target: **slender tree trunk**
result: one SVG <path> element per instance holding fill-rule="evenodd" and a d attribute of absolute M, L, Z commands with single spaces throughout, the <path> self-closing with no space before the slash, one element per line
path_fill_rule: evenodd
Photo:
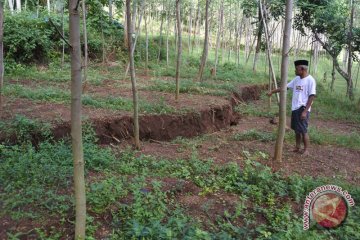
<path fill-rule="evenodd" d="M 188 29 L 189 27 L 188 40 L 188 50 L 189 56 L 192 51 L 191 48 L 192 43 L 191 45 L 191 41 L 192 25 L 192 21 L 193 15 L 192 17 L 193 9 L 193 5 L 191 1 L 190 4 L 190 8 L 189 21 L 189 25 Z"/>
<path fill-rule="evenodd" d="M 134 129 L 134 140 L 135 148 L 140 150 L 139 130 L 138 107 L 138 96 L 137 91 L 135 74 L 134 57 L 134 53 L 133 49 L 135 48 L 134 44 L 132 42 L 132 34 L 131 30 L 135 30 L 132 26 L 131 10 L 131 0 L 126 0 L 126 13 L 128 21 L 127 20 L 128 38 L 128 42 L 129 46 L 128 48 L 130 67 L 130 72 L 132 87 L 133 99 L 134 115 L 133 113 Z"/>
<path fill-rule="evenodd" d="M 358 65 L 356 78 L 355 87 L 354 86 L 355 90 L 357 88 L 357 84 L 359 75 L 360 65 L 358 61 Z"/>
<path fill-rule="evenodd" d="M 281 85 L 280 98 L 279 121 L 278 134 L 276 142 L 274 160 L 280 162 L 282 161 L 283 145 L 285 135 L 286 117 L 286 104 L 287 82 L 288 73 L 289 57 L 290 43 L 292 14 L 293 4 L 293 0 L 287 0 L 286 3 L 285 26 L 283 37 L 282 59 L 281 74 Z"/>
<path fill-rule="evenodd" d="M 247 62 L 248 57 L 250 50 L 250 40 L 251 42 L 250 37 L 250 25 L 249 27 L 250 23 L 249 24 L 250 20 L 251 19 L 246 19 L 245 24 L 245 53 L 244 58 L 245 56 L 245 62 Z"/>
<path fill-rule="evenodd" d="M 240 63 L 240 59 L 241 47 L 241 43 L 243 31 L 243 27 L 244 21 L 243 23 L 244 18 L 243 16 L 239 26 L 239 33 L 238 31 L 239 37 L 237 47 L 237 67 L 239 67 Z"/>
<path fill-rule="evenodd" d="M 347 69 L 347 63 L 348 57 L 349 53 L 348 55 L 348 51 L 346 48 L 343 55 L 343 68 L 346 69 Z"/>
<path fill-rule="evenodd" d="M 346 81 L 349 87 L 350 83 L 348 83 L 352 80 L 350 79 L 348 74 L 341 68 L 337 59 L 338 55 L 337 55 L 330 49 L 328 44 L 323 42 L 321 38 L 320 38 L 316 32 L 313 32 L 315 38 L 322 46 L 331 57 L 332 57 L 334 65 L 335 68 L 338 72 Z M 351 84 L 351 91 L 352 89 L 352 82 Z"/>
<path fill-rule="evenodd" d="M 163 24 L 164 21 L 162 12 L 161 11 L 160 17 L 161 18 L 160 31 L 159 47 L 158 56 L 158 62 L 160 61 L 161 57 L 162 41 Z M 162 11 L 164 11 L 164 4 L 165 4 L 163 0 L 163 9 Z"/>
<path fill-rule="evenodd" d="M 62 50 L 61 65 L 62 70 L 64 65 L 65 47 L 65 42 L 63 39 L 62 44 Z M 65 28 L 64 24 L 65 26 L 64 19 L 64 4 L 62 7 L 62 14 L 61 12 L 62 16 L 62 36 L 65 36 Z"/>
<path fill-rule="evenodd" d="M 83 29 L 84 47 L 84 63 L 83 70 L 84 68 L 83 87 L 83 92 L 85 92 L 86 91 L 87 81 L 88 60 L 88 43 L 87 36 L 86 11 L 85 0 L 81 0 L 82 4 L 83 20 Z"/>
<path fill-rule="evenodd" d="M 9 8 L 12 15 L 14 12 L 14 7 L 13 0 L 8 0 L 9 6 Z"/>
<path fill-rule="evenodd" d="M 17 12 L 21 12 L 21 0 L 16 0 L 16 8 Z"/>
<path fill-rule="evenodd" d="M 4 18 L 4 2 L 2 1 L 0 1 L 0 118 L 2 117 L 3 109 L 3 105 L 4 105 L 3 100 L 3 96 L 4 78 L 4 66 L 3 47 L 3 34 L 4 26 L 3 28 Z"/>
<path fill-rule="evenodd" d="M 231 1 L 230 3 L 230 10 L 229 25 L 228 23 L 229 27 L 229 33 L 230 37 L 229 35 L 228 51 L 228 62 L 230 62 L 231 51 L 232 45 L 232 19 L 233 21 L 232 16 L 232 10 Z"/>
<path fill-rule="evenodd" d="M 85 239 L 86 209 L 85 181 L 84 172 L 83 146 L 82 141 L 81 106 L 82 85 L 81 80 L 81 62 L 80 27 L 80 13 L 79 15 L 77 0 L 71 0 L 69 3 L 69 26 L 71 50 L 71 129 L 72 147 L 74 170 L 75 208 L 76 206 L 75 233 L 75 239 Z"/>
<path fill-rule="evenodd" d="M 124 14 L 123 12 L 124 16 L 124 46 L 126 50 L 128 47 L 128 38 L 127 33 L 128 35 L 127 23 L 126 8 L 125 6 L 124 9 Z"/>
<path fill-rule="evenodd" d="M 181 0 L 176 0 L 176 17 L 177 21 L 178 39 L 178 50 L 177 55 L 176 74 L 176 93 L 175 98 L 177 101 L 179 97 L 180 81 L 179 83 L 180 73 L 181 56 L 182 52 L 182 41 L 181 22 L 181 14 L 180 10 L 181 4 Z"/>
<path fill-rule="evenodd" d="M 138 38 L 140 34 L 140 29 L 143 13 L 144 5 L 144 1 L 142 0 L 140 3 L 140 11 L 139 9 L 140 14 L 138 22 L 138 31 L 135 35 L 135 39 L 132 45 L 131 51 L 132 49 L 132 54 L 134 55 L 137 42 Z M 125 73 L 125 78 L 127 77 L 130 67 L 130 61 L 127 65 L 127 67 Z M 135 33 L 135 23 L 132 23 L 132 29 Z M 134 17 L 132 18 L 136 20 L 136 17 Z M 131 35 L 130 37 L 132 37 Z"/>
<path fill-rule="evenodd" d="M 331 76 L 332 74 L 332 80 L 330 88 L 330 89 L 332 93 L 334 89 L 333 86 L 334 88 L 335 76 L 336 76 L 335 73 L 335 63 L 333 60 L 333 65 L 332 72 Z"/>
<path fill-rule="evenodd" d="M 197 81 L 202 81 L 204 71 L 207 59 L 208 51 L 209 32 L 209 20 L 208 22 L 209 16 L 209 8 L 211 0 L 206 0 L 206 6 L 205 25 L 205 33 L 204 46 L 202 56 L 201 63 L 197 79 L 199 80 Z"/>
<path fill-rule="evenodd" d="M 47 0 L 47 10 L 49 14 L 51 11 L 51 7 L 50 0 Z M 17 0 L 17 1 L 18 1 L 19 0 Z"/>
<path fill-rule="evenodd" d="M 259 8 L 264 29 L 266 41 L 267 46 L 266 51 L 267 49 L 267 56 L 269 63 L 269 67 L 272 77 L 273 82 L 275 86 L 275 88 L 277 88 L 277 84 L 274 67 L 273 66 L 271 55 L 271 48 L 269 38 L 269 34 L 266 21 L 264 16 L 263 7 L 261 0 L 259 2 Z M 279 104 L 279 96 L 280 95 L 276 94 L 277 101 Z M 290 40 L 290 36 L 289 34 L 289 38 Z"/>
<path fill-rule="evenodd" d="M 223 30 L 223 24 L 224 6 L 224 0 L 222 0 L 219 11 L 219 21 L 220 21 L 218 26 L 218 30 L 216 42 L 215 57 L 215 63 L 213 73 L 213 74 L 215 77 L 217 72 L 218 58 L 218 54 L 220 46 L 220 37 Z"/>
<path fill-rule="evenodd" d="M 200 19 L 199 21 L 200 17 L 200 0 L 198 0 L 197 11 L 196 10 L 195 24 L 193 38 L 193 42 L 195 46 L 192 49 L 192 53 L 193 51 L 193 49 L 196 48 L 196 36 L 197 28 L 198 28 L 200 24 L 199 23 Z"/>
<path fill-rule="evenodd" d="M 261 39 L 263 28 L 263 23 L 260 11 L 260 6 L 259 9 L 258 17 L 259 21 L 258 26 L 257 38 L 257 42 L 256 49 L 254 57 L 253 66 L 253 72 L 256 72 L 256 66 L 258 58 L 261 48 Z"/>
<path fill-rule="evenodd" d="M 149 55 L 149 42 L 148 31 L 147 16 L 145 15 L 145 27 L 146 43 L 146 59 L 145 63 L 146 75 L 148 75 L 148 71 Z"/>
<path fill-rule="evenodd" d="M 174 27 L 173 32 L 174 30 L 175 45 L 175 52 L 177 52 L 177 49 L 178 44 L 177 40 L 178 42 L 177 33 L 177 25 L 175 20 L 174 22 Z"/>
<path fill-rule="evenodd" d="M 103 28 L 104 29 L 103 19 L 101 16 L 101 22 L 102 26 L 101 31 L 102 47 L 102 64 L 105 65 L 106 61 L 106 54 L 105 39 L 104 32 Z"/>
<path fill-rule="evenodd" d="M 168 67 L 169 63 L 169 35 L 170 19 L 170 4 L 169 2 L 167 13 L 167 22 L 166 39 L 166 64 Z"/>
<path fill-rule="evenodd" d="M 112 4 L 113 4 L 112 0 L 109 0 L 109 21 L 112 22 L 113 20 L 113 13 Z"/>
<path fill-rule="evenodd" d="M 251 45 L 249 51 L 246 61 L 246 65 L 247 64 L 250 58 L 252 52 L 254 48 L 255 41 L 257 40 L 257 37 L 255 36 Z"/>
<path fill-rule="evenodd" d="M 347 96 L 348 96 L 350 100 L 354 100 L 353 91 L 352 70 L 352 46 L 353 32 L 352 27 L 353 29 L 354 10 L 354 7 L 353 0 L 350 0 L 351 13 L 350 20 L 348 36 L 349 41 L 348 46 L 348 65 L 347 72 L 349 79 L 347 82 Z"/>

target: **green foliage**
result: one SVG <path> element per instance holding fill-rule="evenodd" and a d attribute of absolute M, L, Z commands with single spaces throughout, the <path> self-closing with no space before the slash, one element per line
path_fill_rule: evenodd
<path fill-rule="evenodd" d="M 17 141 L 21 143 L 27 143 L 31 142 L 35 139 L 44 139 L 46 138 L 51 139 L 50 125 L 48 124 L 41 123 L 37 121 L 29 119 L 24 116 L 20 115 L 16 115 L 15 118 L 10 121 L 6 121 L 0 122 L 0 132 L 2 132 L 9 141 L 12 137 L 16 137 Z"/>
<path fill-rule="evenodd" d="M 35 217 L 42 212 L 46 211 L 49 215 L 59 214 L 63 215 L 69 210 L 72 205 L 71 196 L 69 193 L 72 183 L 73 167 L 71 146 L 68 142 L 64 141 L 53 143 L 46 141 L 38 144 L 37 148 L 26 142 L 21 145 L 10 146 L 0 145 L 0 157 L 1 161 L 0 168 L 0 199 L 4 212 L 10 213 L 12 217 L 17 218 L 25 216 L 31 217 Z M 85 167 L 87 171 L 99 171 L 103 169 L 109 168 L 112 163 L 115 159 L 110 150 L 101 148 L 91 141 L 95 139 L 90 133 L 85 133 L 84 150 Z"/>
<path fill-rule="evenodd" d="M 331 53 L 334 56 L 338 56 L 343 47 L 345 47 L 348 43 L 347 31 L 344 29 L 348 29 L 348 25 L 349 7 L 346 1 L 330 0 L 332 1 L 316 0 L 303 0 L 298 2 L 299 12 L 295 16 L 294 24 L 296 29 L 300 30 L 305 35 L 305 29 L 309 29 L 313 33 L 320 34 L 324 34 L 326 37 L 326 43 L 329 48 Z M 355 51 L 360 47 L 355 46 Z"/>
<path fill-rule="evenodd" d="M 343 97 L 341 94 L 337 93 L 331 92 L 327 89 L 326 90 L 322 84 L 318 84 L 317 89 L 318 93 L 314 105 L 314 112 L 319 111 L 319 118 L 325 119 L 340 120 L 348 122 L 360 123 L 360 109 L 357 108 L 356 103 L 348 99 Z"/>
<path fill-rule="evenodd" d="M 259 131 L 255 129 L 251 129 L 241 133 L 237 133 L 233 136 L 234 140 L 241 141 L 249 141 L 258 140 L 264 142 L 270 142 L 276 140 L 276 136 L 274 133 L 262 132 Z"/>
<path fill-rule="evenodd" d="M 70 92 L 62 89 L 51 87 L 44 88 L 40 87 L 35 89 L 27 87 L 20 85 L 11 84 L 6 86 L 4 90 L 4 94 L 8 96 L 15 97 L 30 99 L 36 101 L 43 101 L 57 103 L 70 103 Z M 114 110 L 133 111 L 133 104 L 131 99 L 110 96 L 102 98 L 89 95 L 85 94 L 82 98 L 83 105 L 90 106 L 97 108 L 102 108 Z M 167 113 L 174 113 L 176 110 L 165 102 L 164 98 L 160 97 L 157 101 L 153 102 L 149 102 L 144 100 L 139 100 L 139 111 L 143 113 L 158 113 L 162 114 Z"/>
<path fill-rule="evenodd" d="M 126 182 L 126 178 L 117 178 L 111 176 L 107 178 L 98 182 L 91 183 L 88 191 L 87 198 L 87 202 L 89 203 L 91 211 L 97 213 L 101 213 L 107 210 L 108 207 L 115 203 L 121 198 L 126 196 L 128 194 L 127 190 L 124 186 Z"/>
<path fill-rule="evenodd" d="M 227 84 L 228 83 L 219 84 L 208 82 L 195 82 L 191 80 L 189 80 L 183 79 L 180 83 L 180 93 L 190 93 L 206 95 L 211 95 L 224 96 L 228 94 L 228 91 L 230 91 L 234 89 L 234 87 L 231 83 Z M 165 92 L 175 92 L 175 82 L 164 81 L 162 80 L 156 80 L 153 84 L 145 88 L 148 90 L 151 90 Z"/>
<path fill-rule="evenodd" d="M 92 179 L 87 189 L 88 205 L 91 215 L 111 213 L 111 222 L 112 233 L 108 237 L 112 239 L 159 239 L 159 237 L 166 239 L 238 239 L 251 238 L 264 239 L 268 238 L 279 239 L 327 239 L 331 238 L 356 239 L 358 235 L 360 209 L 356 206 L 352 207 L 346 223 L 340 228 L 326 232 L 316 229 L 302 231 L 302 213 L 292 208 L 293 203 L 302 206 L 306 194 L 321 185 L 328 183 L 340 185 L 351 193 L 355 200 L 360 196 L 360 188 L 329 179 L 322 180 L 294 175 L 286 178 L 257 162 L 258 158 L 268 158 L 261 152 L 253 154 L 244 151 L 245 164 L 242 168 L 235 162 L 216 166 L 211 159 L 202 160 L 193 146 L 190 160 L 168 160 L 140 154 L 128 149 L 114 156 L 108 150 L 91 145 L 96 139 L 92 134 L 91 126 L 86 126 L 86 149 L 95 149 L 85 157 L 87 170 L 105 172 L 105 175 L 99 174 L 99 179 Z M 17 149 L 2 146 L 1 157 L 6 161 L 1 165 L 0 180 L 4 187 L 0 196 L 6 210 L 11 212 L 13 216 L 23 217 L 24 213 L 16 215 L 16 209 L 25 204 L 20 196 L 27 196 L 27 205 L 37 203 L 37 208 L 32 215 L 40 214 L 40 210 L 59 214 L 68 211 L 71 204 L 69 196 L 62 191 L 68 188 L 71 180 L 71 161 L 70 144 L 63 142 L 55 144 L 43 143 L 37 152 L 30 147 Z M 224 212 L 208 223 L 199 221 L 196 217 L 189 215 L 191 213 L 177 204 L 178 194 L 187 191 L 184 187 L 184 181 L 194 182 L 201 189 L 200 196 L 213 195 L 221 196 L 225 192 L 239 195 L 234 208 L 224 205 Z M 174 188 L 165 191 L 161 180 L 174 177 L 178 183 Z M 93 236 L 99 224 L 89 218 L 89 237 Z M 96 158 L 100 159 L 102 163 L 90 164 Z M 40 229 L 39 235 L 46 237 L 46 233 Z M 24 162 L 26 158 L 29 163 L 24 168 Z M 51 236 L 61 236 L 52 231 Z M 178 139 L 179 144 L 188 144 Z M 209 213 L 205 204 L 203 210 Z M 202 140 L 195 138 L 195 143 Z"/>
<path fill-rule="evenodd" d="M 48 19 L 42 16 L 38 18 L 33 13 L 23 12 L 13 15 L 7 15 L 4 24 L 4 44 L 5 60 L 9 63 L 5 69 L 8 71 L 11 70 L 12 66 L 15 62 L 20 63 L 29 63 L 33 62 L 42 63 L 46 63 L 51 56 L 52 50 L 56 45 L 60 39 L 55 30 L 48 21 Z"/>

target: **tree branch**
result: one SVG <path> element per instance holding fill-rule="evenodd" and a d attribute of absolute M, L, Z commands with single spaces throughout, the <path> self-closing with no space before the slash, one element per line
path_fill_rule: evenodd
<path fill-rule="evenodd" d="M 80 5 L 80 0 L 78 0 L 75 8 L 75 11 L 78 11 L 79 3 Z"/>
<path fill-rule="evenodd" d="M 65 38 L 57 27 L 54 23 L 51 18 L 49 18 L 49 22 L 50 22 L 53 27 L 54 25 L 54 27 L 60 36 L 69 47 L 72 48 L 72 46 L 70 44 Z"/>
<path fill-rule="evenodd" d="M 349 82 L 349 75 L 343 70 L 341 68 L 339 64 L 337 59 L 337 55 L 331 50 L 329 44 L 323 42 L 320 38 L 317 33 L 313 32 L 316 40 L 322 45 L 325 50 L 329 53 L 333 60 L 334 64 L 334 65 L 336 69 L 343 78 L 348 82 Z"/>

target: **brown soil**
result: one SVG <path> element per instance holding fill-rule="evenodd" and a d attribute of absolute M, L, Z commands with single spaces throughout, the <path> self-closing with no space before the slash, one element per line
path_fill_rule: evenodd
<path fill-rule="evenodd" d="M 146 91 L 140 91 L 141 98 L 151 101 L 156 101 L 161 95 L 165 102 L 177 109 L 182 109 L 184 105 L 192 110 L 183 114 L 141 115 L 140 120 L 140 135 L 143 140 L 142 148 L 138 154 L 145 154 L 172 159 L 191 159 L 191 149 L 180 143 L 170 142 L 163 142 L 180 136 L 185 137 L 193 137 L 206 133 L 195 145 L 202 159 L 212 158 L 216 164 L 223 164 L 229 162 L 235 162 L 244 165 L 244 151 L 256 152 L 261 151 L 272 157 L 274 142 L 248 141 L 235 141 L 232 135 L 252 129 L 260 131 L 272 132 L 276 126 L 269 124 L 269 119 L 261 117 L 246 117 L 237 115 L 232 108 L 241 101 L 257 100 L 263 87 L 243 86 L 228 99 L 219 97 L 182 94 L 179 102 L 174 101 L 172 94 Z M 286 176 L 296 173 L 305 176 L 312 176 L 339 177 L 353 184 L 360 185 L 360 151 L 340 147 L 312 145 L 310 151 L 310 155 L 306 157 L 292 152 L 292 147 L 289 143 L 285 143 L 283 163 L 274 164 L 271 160 L 259 160 L 264 164 L 282 172 Z M 167 178 L 163 178 L 164 191 L 170 190 L 175 193 L 179 203 L 186 209 L 188 214 L 201 220 L 205 223 L 224 216 L 224 210 L 233 211 L 239 198 L 235 195 L 220 191 L 215 193 L 201 194 L 201 189 L 189 181 Z M 60 138 L 70 134 L 70 107 L 62 104 L 38 103 L 23 99 L 6 99 L 4 120 L 9 120 L 16 114 L 22 114 L 28 117 L 52 123 L 54 136 Z M 128 147 L 132 133 L 132 116 L 130 112 L 113 111 L 88 107 L 83 107 L 83 115 L 92 122 L 102 144 L 117 143 L 120 149 Z M 40 223 L 34 223 L 30 220 L 22 220 L 17 222 L 5 216 L 0 218 L 0 239 L 6 239 L 6 232 L 12 229 L 25 232 L 40 226 Z M 322 128 L 332 129 L 338 133 L 344 133 L 359 132 L 359 128 L 350 124 L 331 121 L 322 121 L 315 118 L 310 124 Z M 101 239 L 107 236 L 111 230 L 111 217 L 109 213 L 100 216 L 96 216 L 95 221 L 100 222 L 101 226 L 97 232 L 97 238 Z M 131 97 L 131 92 L 127 90 L 118 91 L 106 87 L 102 88 L 90 87 L 87 91 L 102 96 L 120 94 L 124 97 Z M 69 222 L 63 231 L 67 232 L 63 239 L 70 239 L 73 234 L 73 226 Z M 31 231 L 24 235 L 21 239 L 36 239 L 36 234 Z M 45 226 L 57 226 L 56 222 L 50 221 Z M 258 222 L 264 221 L 259 217 Z M 90 178 L 97 179 L 96 175 Z M 241 220 L 236 224 L 241 225 Z"/>
<path fill-rule="evenodd" d="M 353 184 L 360 185 L 360 151 L 341 147 L 317 145 L 313 144 L 309 150 L 309 155 L 305 157 L 300 154 L 292 152 L 293 148 L 292 144 L 285 143 L 284 149 L 283 162 L 275 164 L 270 160 L 261 160 L 262 163 L 271 167 L 275 171 L 279 170 L 286 176 L 296 173 L 303 176 L 310 176 L 317 177 L 322 176 L 336 178 L 341 178 Z M 271 157 L 273 154 L 274 142 L 248 141 L 237 141 L 233 139 L 233 134 L 244 132 L 253 129 L 265 132 L 274 132 L 276 126 L 269 124 L 269 119 L 262 117 L 244 117 L 239 120 L 237 125 L 204 136 L 196 146 L 202 159 L 212 158 L 216 164 L 223 164 L 229 162 L 236 162 L 243 166 L 244 155 L 243 151 L 249 151 L 253 153 L 260 151 Z M 184 159 L 189 159 L 192 151 L 179 144 L 156 142 L 144 142 L 140 153 L 173 159 L 179 158 Z"/>
<path fill-rule="evenodd" d="M 175 101 L 170 94 L 161 92 L 145 91 L 140 91 L 140 95 L 150 101 L 157 97 L 162 96 L 165 102 L 169 105 L 179 110 L 186 109 L 186 113 L 182 114 L 163 114 L 139 115 L 140 139 L 169 140 L 179 136 L 186 137 L 191 137 L 206 133 L 213 132 L 237 123 L 239 117 L 233 110 L 234 104 L 242 100 L 248 100 L 257 99 L 264 86 L 241 86 L 238 91 L 235 91 L 230 101 L 221 97 L 186 94 L 182 94 L 179 101 Z M 33 102 L 25 99 L 5 100 L 4 113 L 2 117 L 5 120 L 11 119 L 17 114 L 21 114 L 34 119 L 52 123 L 53 127 L 53 133 L 56 139 L 62 138 L 69 135 L 70 131 L 70 107 L 63 104 Z M 90 120 L 102 144 L 107 144 L 111 142 L 118 142 L 122 139 L 129 139 L 133 134 L 133 121 L 131 113 L 122 111 L 113 111 L 102 109 L 97 109 L 90 107 L 83 107 L 83 117 Z M 96 94 L 103 94 L 111 92 L 109 88 Z M 124 91 L 124 95 L 130 95 L 130 91 Z M 4 141 L 4 135 L 0 140 Z"/>

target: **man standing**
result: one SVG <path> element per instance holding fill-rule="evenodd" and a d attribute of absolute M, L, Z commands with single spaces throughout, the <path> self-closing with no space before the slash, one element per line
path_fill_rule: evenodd
<path fill-rule="evenodd" d="M 296 144 L 294 152 L 299 152 L 303 154 L 308 154 L 308 149 L 310 140 L 307 131 L 309 116 L 311 110 L 311 106 L 316 95 L 316 81 L 312 76 L 308 74 L 308 60 L 298 60 L 294 62 L 295 64 L 295 71 L 296 77 L 292 81 L 287 84 L 287 88 L 293 89 L 292 104 L 291 127 L 295 132 L 296 138 Z M 280 87 L 269 92 L 267 95 L 270 96 L 274 93 L 280 92 Z M 300 151 L 301 140 L 304 145 L 304 150 Z"/>

